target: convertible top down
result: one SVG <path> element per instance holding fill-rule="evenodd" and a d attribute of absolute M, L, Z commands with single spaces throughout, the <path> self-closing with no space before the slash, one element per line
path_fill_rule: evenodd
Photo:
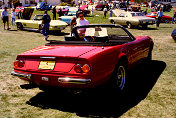
<path fill-rule="evenodd" d="M 131 33 L 121 26 L 111 24 L 113 25 L 94 25 L 78 26 L 73 29 L 71 36 L 66 36 L 64 41 L 48 40 L 50 41 L 46 45 L 35 48 L 18 55 L 14 64 L 14 69 L 11 74 L 29 82 L 43 89 L 48 87 L 72 89 L 84 89 L 93 88 L 111 82 L 112 86 L 121 90 L 124 90 L 126 86 L 127 76 L 126 76 L 129 69 L 135 67 L 137 63 L 144 59 L 147 60 L 151 60 L 151 54 L 153 47 L 153 43 L 152 39 L 148 36 L 144 36 L 134 37 Z"/>

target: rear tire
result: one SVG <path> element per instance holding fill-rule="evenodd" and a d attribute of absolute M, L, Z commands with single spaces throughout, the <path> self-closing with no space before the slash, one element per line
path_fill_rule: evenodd
<path fill-rule="evenodd" d="M 147 29 L 148 25 L 142 25 L 143 30 L 144 29 Z"/>
<path fill-rule="evenodd" d="M 41 33 L 42 28 L 41 30 L 41 25 L 39 25 L 39 29 L 38 29 L 41 34 L 42 32 Z"/>
<path fill-rule="evenodd" d="M 133 27 L 131 23 L 129 22 L 128 21 L 127 26 L 130 30 L 132 27 Z"/>
<path fill-rule="evenodd" d="M 170 21 L 166 19 L 164 22 L 167 23 L 171 22 Z"/>
<path fill-rule="evenodd" d="M 110 23 L 115 24 L 115 21 L 113 20 L 110 21 L 112 22 Z"/>
<path fill-rule="evenodd" d="M 121 61 L 116 65 L 116 69 L 115 67 L 112 77 L 112 87 L 121 91 L 124 91 L 127 85 L 127 72 L 128 74 L 127 70 L 128 72 L 127 65 L 125 62 Z"/>

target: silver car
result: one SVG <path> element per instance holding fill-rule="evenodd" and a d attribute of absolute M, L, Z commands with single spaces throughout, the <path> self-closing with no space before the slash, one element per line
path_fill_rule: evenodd
<path fill-rule="evenodd" d="M 112 24 L 116 24 L 114 23 L 122 25 L 127 25 L 128 28 L 132 28 L 134 26 L 142 26 L 143 28 L 147 28 L 148 25 L 152 25 L 155 24 L 155 19 L 153 18 L 146 17 L 145 15 L 140 12 L 122 12 L 118 14 L 117 17 L 110 17 L 109 20 Z"/>

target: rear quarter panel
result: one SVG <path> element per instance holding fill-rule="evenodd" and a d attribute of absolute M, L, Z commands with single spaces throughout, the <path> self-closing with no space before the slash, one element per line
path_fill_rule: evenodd
<path fill-rule="evenodd" d="M 113 72 L 116 65 L 120 57 L 119 56 L 121 52 L 122 54 L 123 48 L 126 46 L 124 45 L 120 45 L 118 46 L 114 46 L 100 47 L 95 50 L 94 51 L 94 52 L 85 54 L 80 57 L 79 59 L 81 60 L 81 58 L 87 58 L 89 62 L 90 66 L 91 64 L 91 69 L 90 76 L 92 80 L 92 84 L 96 85 L 95 86 L 105 83 L 111 78 L 112 72 Z M 96 54 L 94 54 L 95 51 Z M 79 60 L 78 61 L 79 63 Z"/>

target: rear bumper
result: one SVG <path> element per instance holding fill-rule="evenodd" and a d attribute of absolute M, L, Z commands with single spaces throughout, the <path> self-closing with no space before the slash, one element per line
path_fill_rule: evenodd
<path fill-rule="evenodd" d="M 78 78 L 77 76 L 77 78 L 71 77 L 57 77 L 57 82 L 61 84 L 87 84 L 91 83 L 91 79 Z M 12 70 L 11 75 L 16 76 L 25 80 L 29 81 L 33 81 L 32 74 L 22 73 L 13 71 Z M 49 80 L 49 77 L 40 77 L 42 78 L 41 81 L 49 82 L 50 78 Z"/>
<path fill-rule="evenodd" d="M 31 74 L 22 73 L 18 73 L 18 72 L 13 71 L 12 70 L 11 75 L 16 76 L 22 78 L 31 79 Z"/>
<path fill-rule="evenodd" d="M 58 81 L 61 83 L 65 83 L 78 84 L 89 84 L 91 81 L 91 79 L 84 79 L 74 78 L 64 77 L 60 77 L 59 79 L 58 77 Z"/>

